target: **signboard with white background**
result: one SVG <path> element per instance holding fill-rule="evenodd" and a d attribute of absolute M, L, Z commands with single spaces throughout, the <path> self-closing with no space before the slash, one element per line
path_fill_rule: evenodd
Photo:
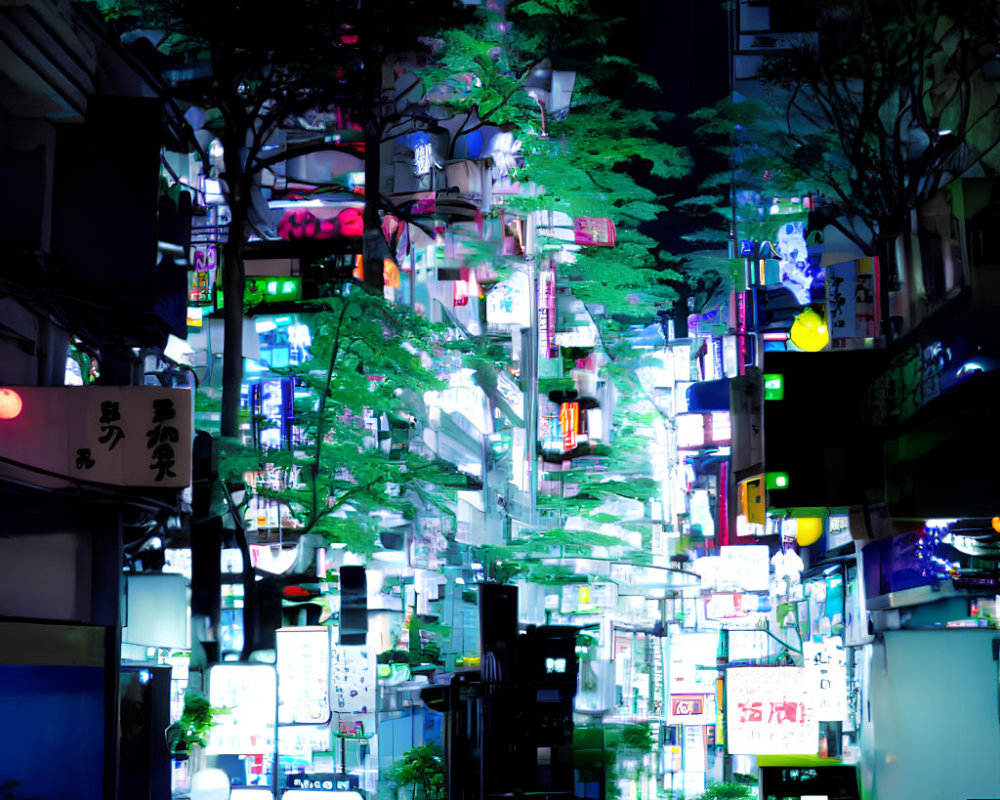
<path fill-rule="evenodd" d="M 728 669 L 726 673 L 726 739 L 728 751 L 734 754 L 761 755 L 816 754 L 818 749 L 818 724 L 809 702 L 806 671 L 801 667 L 739 667 Z"/>
<path fill-rule="evenodd" d="M 330 628 L 325 626 L 305 627 L 280 628 L 276 633 L 276 655 L 278 678 L 278 719 L 281 724 L 321 725 L 330 720 L 330 661 L 331 651 Z"/>
<path fill-rule="evenodd" d="M 217 724 L 210 730 L 205 751 L 208 754 L 269 754 L 274 752 L 277 724 L 277 687 L 276 672 L 273 666 L 261 664 L 217 664 L 209 669 L 209 699 L 212 706 L 228 708 L 229 712 L 216 717 Z"/>
<path fill-rule="evenodd" d="M 687 726 L 715 724 L 716 720 L 715 690 L 716 692 L 718 633 L 712 632 L 678 632 L 661 639 L 663 646 L 668 649 L 665 655 L 669 660 L 669 701 L 666 708 L 666 722 L 670 725 L 683 725 Z"/>
<path fill-rule="evenodd" d="M 817 721 L 847 721 L 847 681 L 846 654 L 841 637 L 835 636 L 819 642 L 805 640 L 802 645 L 804 666 L 806 674 L 806 689 Z"/>

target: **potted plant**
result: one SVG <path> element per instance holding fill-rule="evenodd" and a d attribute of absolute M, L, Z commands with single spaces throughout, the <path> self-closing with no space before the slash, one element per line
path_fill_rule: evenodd
<path fill-rule="evenodd" d="M 167 745 L 172 757 L 181 761 L 200 753 L 200 748 L 205 746 L 207 734 L 211 728 L 218 724 L 216 718 L 219 714 L 227 713 L 228 709 L 213 707 L 203 695 L 194 691 L 187 691 L 181 717 L 167 728 L 165 732 Z"/>
<path fill-rule="evenodd" d="M 386 777 L 399 788 L 412 787 L 411 800 L 442 800 L 446 795 L 446 774 L 442 751 L 438 745 L 433 742 L 406 750 L 402 758 L 387 771 Z"/>

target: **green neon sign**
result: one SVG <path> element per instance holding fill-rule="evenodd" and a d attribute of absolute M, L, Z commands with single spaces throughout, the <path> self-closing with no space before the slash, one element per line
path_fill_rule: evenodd
<path fill-rule="evenodd" d="M 787 472 L 768 472 L 765 476 L 765 486 L 767 490 L 784 489 L 788 488 L 789 482 L 789 477 Z"/>
<path fill-rule="evenodd" d="M 784 376 L 781 374 L 763 374 L 764 386 L 764 400 L 782 400 L 784 397 Z"/>

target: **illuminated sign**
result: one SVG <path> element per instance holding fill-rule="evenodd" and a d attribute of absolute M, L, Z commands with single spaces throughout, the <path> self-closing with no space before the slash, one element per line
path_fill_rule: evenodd
<path fill-rule="evenodd" d="M 784 397 L 784 378 L 782 374 L 763 374 L 764 388 L 764 400 L 782 400 Z"/>
<path fill-rule="evenodd" d="M 205 271 L 188 272 L 188 301 L 190 305 L 195 306 L 210 305 L 212 302 L 212 287 L 214 282 L 212 273 Z"/>
<path fill-rule="evenodd" d="M 280 724 L 301 724 L 314 725 L 327 723 L 330 718 L 329 676 L 331 644 L 329 627 L 301 627 L 283 628 L 276 631 L 276 661 L 278 677 L 278 719 Z"/>
<path fill-rule="evenodd" d="M 765 474 L 765 486 L 766 490 L 784 489 L 788 487 L 789 483 L 789 477 L 787 472 L 769 472 Z"/>
<path fill-rule="evenodd" d="M 806 677 L 806 689 L 817 721 L 847 721 L 847 679 L 846 656 L 841 637 L 834 636 L 819 642 L 807 640 L 803 642 L 803 661 Z"/>
<path fill-rule="evenodd" d="M 435 163 L 432 143 L 428 140 L 417 143 L 414 147 L 414 174 L 418 176 L 428 174 Z"/>
<path fill-rule="evenodd" d="M 17 387 L 16 393 L 23 403 L 17 418 L 0 422 L 0 450 L 8 459 L 70 478 L 122 486 L 145 486 L 182 489 L 190 483 L 192 427 L 191 390 L 150 386 L 63 386 L 59 387 Z M 54 485 L 53 479 L 30 478 L 41 485 Z"/>
<path fill-rule="evenodd" d="M 209 698 L 211 705 L 228 709 L 228 713 L 216 717 L 216 723 L 209 734 L 205 751 L 209 755 L 230 754 L 241 755 L 274 753 L 276 731 L 277 679 L 274 666 L 259 664 L 219 664 L 209 668 Z"/>
<path fill-rule="evenodd" d="M 805 668 L 798 667 L 732 667 L 726 671 L 726 734 L 728 752 L 732 754 L 763 755 L 816 754 L 818 750 L 818 725 L 807 699 Z"/>
<path fill-rule="evenodd" d="M 662 639 L 661 645 L 664 649 L 664 658 L 669 661 L 668 677 L 668 688 L 670 700 L 666 705 L 667 716 L 666 723 L 672 725 L 696 725 L 713 724 L 716 718 L 715 689 L 718 641 L 718 634 L 714 631 L 679 632 Z"/>
<path fill-rule="evenodd" d="M 331 673 L 330 677 L 333 694 L 331 698 L 331 707 L 339 713 L 366 713 L 375 710 L 376 663 L 374 650 L 366 646 L 333 644 L 331 655 Z"/>
<path fill-rule="evenodd" d="M 719 563 L 717 577 L 719 588 L 730 587 L 752 592 L 768 590 L 770 570 L 769 549 L 768 545 L 724 545 L 719 548 Z"/>
<path fill-rule="evenodd" d="M 275 277 L 247 278 L 245 287 L 244 300 L 247 305 L 256 305 L 260 303 L 272 303 L 302 300 L 302 290 L 301 277 L 292 277 Z M 223 308 L 225 299 L 221 286 L 217 286 L 216 301 L 218 309 Z"/>
<path fill-rule="evenodd" d="M 563 448 L 564 452 L 568 452 L 577 446 L 577 433 L 579 422 L 579 402 L 570 402 L 560 404 L 560 424 L 562 432 Z"/>
<path fill-rule="evenodd" d="M 527 326 L 530 322 L 530 281 L 528 275 L 522 272 L 513 272 L 509 278 L 493 287 L 486 295 L 486 302 L 487 320 L 490 324 Z"/>

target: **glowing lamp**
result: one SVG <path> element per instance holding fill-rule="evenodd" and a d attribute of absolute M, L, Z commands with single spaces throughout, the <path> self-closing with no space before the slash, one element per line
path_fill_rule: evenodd
<path fill-rule="evenodd" d="M 992 529 L 996 532 L 1000 533 L 1000 517 L 993 517 L 991 523 Z"/>
<path fill-rule="evenodd" d="M 0 388 L 0 420 L 7 420 L 16 418 L 20 413 L 23 407 L 23 402 L 21 396 L 14 390 L 7 388 Z"/>
<path fill-rule="evenodd" d="M 822 518 L 801 517 L 796 519 L 796 542 L 801 546 L 808 546 L 818 541 L 821 537 L 823 533 L 823 522 Z"/>
<path fill-rule="evenodd" d="M 797 315 L 791 327 L 789 335 L 792 343 L 801 350 L 809 352 L 815 352 L 823 349 L 829 344 L 830 338 L 829 331 L 825 321 L 815 310 L 808 308 Z"/>

